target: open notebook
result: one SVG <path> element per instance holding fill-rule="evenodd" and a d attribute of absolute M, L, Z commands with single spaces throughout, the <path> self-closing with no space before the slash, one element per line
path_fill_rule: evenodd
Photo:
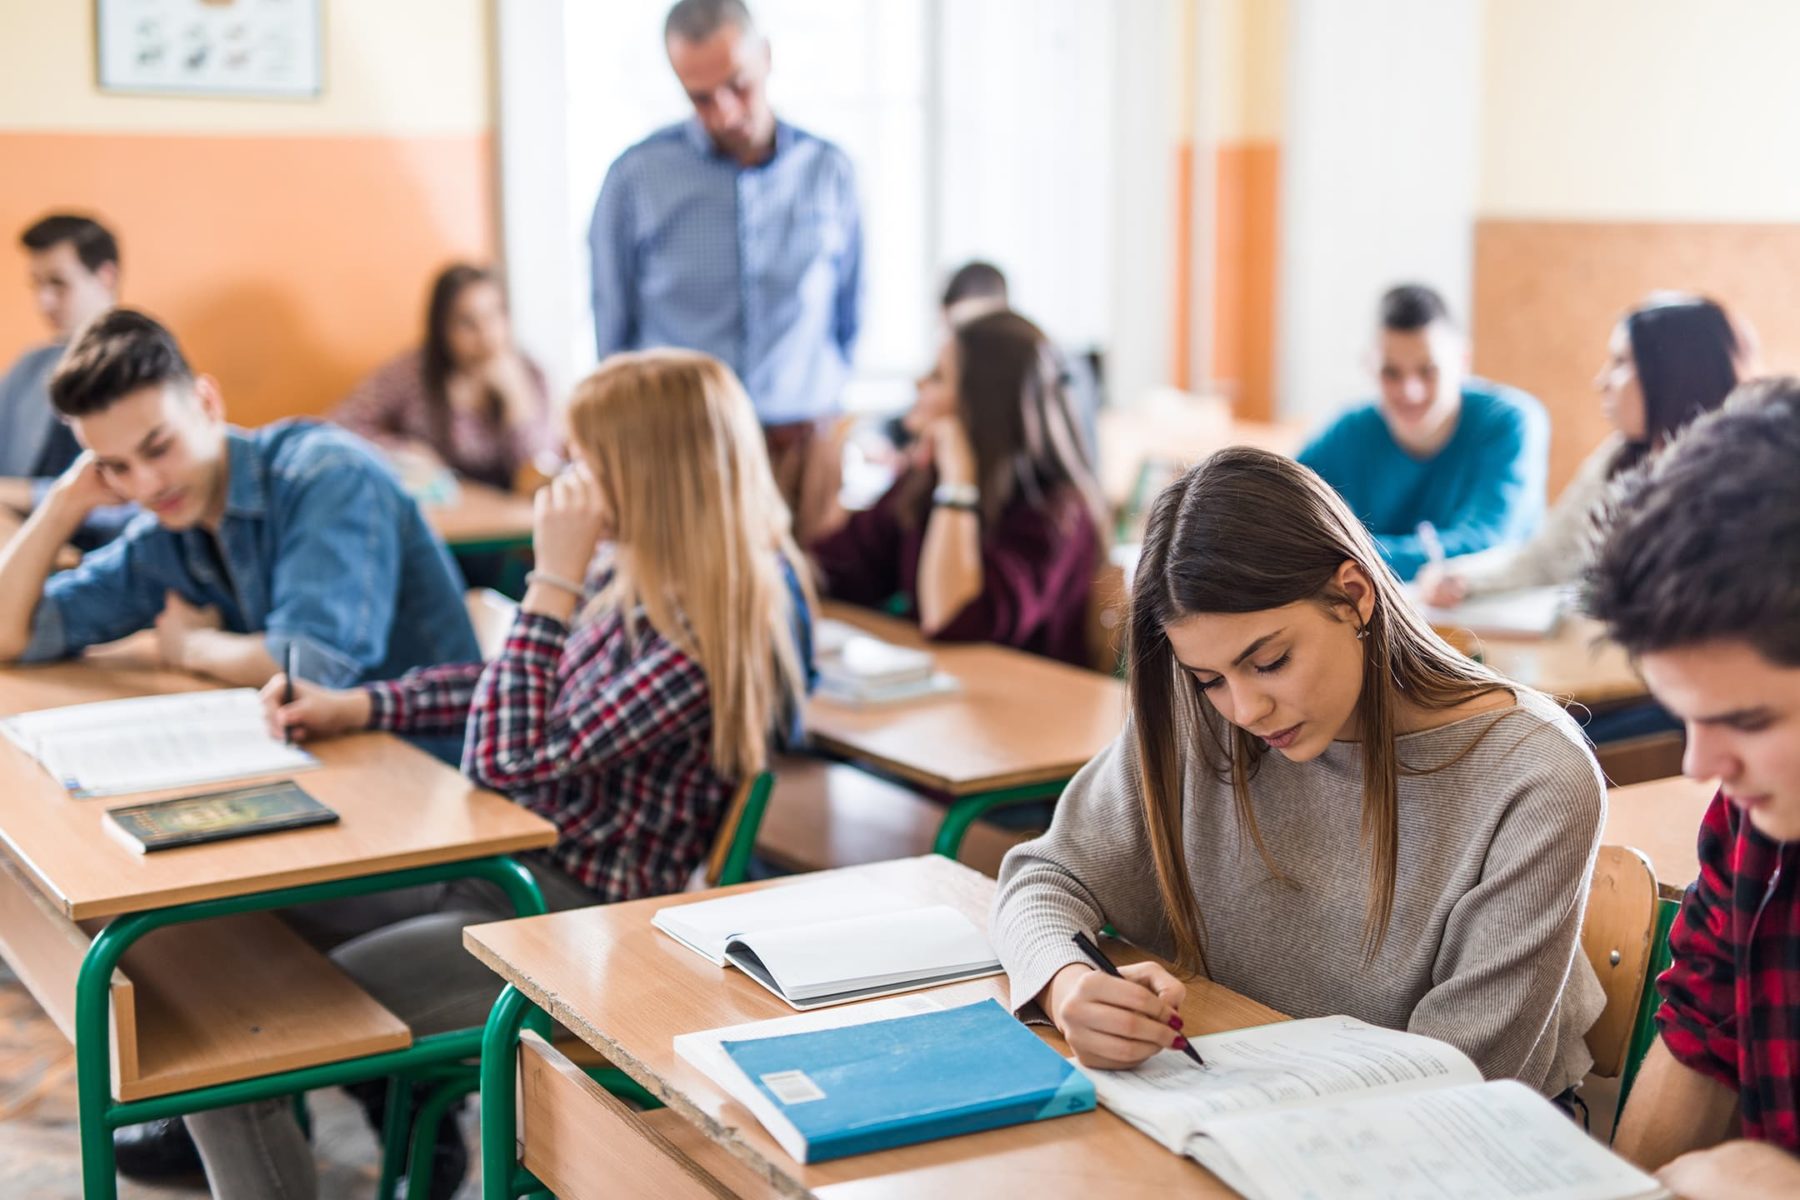
<path fill-rule="evenodd" d="M 1648 1200 L 1669 1195 L 1655 1180 L 1614 1155 L 1542 1096 L 1514 1080 L 1484 1083 L 1477 1067 L 1457 1049 L 1435 1039 L 1372 1026 L 1348 1016 L 1277 1023 L 1192 1040 L 1207 1065 L 1200 1069 L 1178 1054 L 1160 1053 L 1134 1071 L 1089 1071 L 1100 1102 L 1173 1152 L 1194 1158 L 1248 1200 L 1423 1200 L 1447 1195 L 1466 1200 Z"/>
<path fill-rule="evenodd" d="M 257 691 L 245 688 L 126 699 L 39 710 L 0 721 L 0 731 L 43 765 L 74 797 L 104 796 L 209 783 L 272 773 L 290 773 L 318 765 L 314 757 L 269 735 Z"/>
<path fill-rule="evenodd" d="M 1569 589 L 1560 585 L 1519 589 L 1472 597 L 1453 607 L 1445 608 L 1419 605 L 1432 626 L 1461 628 L 1480 636 L 1511 637 L 1547 637 L 1554 632 L 1570 602 Z"/>
<path fill-rule="evenodd" d="M 794 1008 L 806 1010 L 999 973 L 1000 964 L 985 936 L 962 913 L 946 906 L 922 906 L 878 887 L 826 878 L 729 897 L 659 909 L 651 923 L 689 949 L 722 966 L 734 966 Z"/>

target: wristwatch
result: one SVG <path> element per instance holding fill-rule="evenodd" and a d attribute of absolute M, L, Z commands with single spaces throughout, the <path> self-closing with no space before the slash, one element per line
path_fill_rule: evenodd
<path fill-rule="evenodd" d="M 933 506 L 973 512 L 977 510 L 980 497 L 978 488 L 973 484 L 962 484 L 940 483 L 933 490 L 931 497 Z"/>

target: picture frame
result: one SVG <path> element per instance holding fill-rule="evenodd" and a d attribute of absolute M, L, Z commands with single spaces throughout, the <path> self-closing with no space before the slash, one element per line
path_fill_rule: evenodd
<path fill-rule="evenodd" d="M 168 95 L 314 100 L 323 94 L 324 53 L 323 0 L 94 0 L 97 83 L 102 92 Z"/>

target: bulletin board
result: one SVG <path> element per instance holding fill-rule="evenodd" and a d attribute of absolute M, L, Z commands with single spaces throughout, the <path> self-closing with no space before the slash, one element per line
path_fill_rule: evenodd
<path fill-rule="evenodd" d="M 309 99 L 321 95 L 323 84 L 323 0 L 95 0 L 96 56 L 100 90 L 110 92 Z"/>

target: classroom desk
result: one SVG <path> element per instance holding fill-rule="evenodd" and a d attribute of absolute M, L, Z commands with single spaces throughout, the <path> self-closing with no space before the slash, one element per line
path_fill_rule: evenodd
<path fill-rule="evenodd" d="M 466 553 L 530 548 L 534 508 L 532 498 L 468 480 L 459 480 L 457 498 L 448 504 L 421 506 L 427 521 L 453 551 Z"/>
<path fill-rule="evenodd" d="M 1478 639 L 1482 661 L 1506 676 L 1566 703 L 1579 703 L 1597 711 L 1646 699 L 1650 693 L 1621 646 L 1601 638 L 1599 624 L 1588 618 L 1571 614 L 1563 619 L 1549 638 L 1501 638 L 1488 635 Z"/>
<path fill-rule="evenodd" d="M 653 899 L 471 927 L 464 932 L 467 948 L 509 982 L 495 1007 L 483 1053 L 482 1120 L 484 1197 L 513 1196 L 516 1188 L 551 1185 L 565 1199 L 634 1193 L 616 1173 L 599 1179 L 593 1156 L 626 1152 L 621 1139 L 651 1127 L 652 1154 L 674 1158 L 693 1195 L 729 1195 L 751 1183 L 767 1194 L 863 1200 L 925 1196 L 1032 1195 L 1038 1200 L 1131 1196 L 1229 1197 L 1235 1195 L 1199 1165 L 1165 1150 L 1106 1110 L 808 1165 L 790 1160 L 750 1113 L 673 1052 L 676 1034 L 792 1014 L 785 1004 L 735 970 L 718 968 L 649 925 L 656 909 L 700 897 Z M 613 1062 L 673 1113 L 624 1114 L 617 1133 L 602 1127 L 614 1111 L 559 1111 L 540 1071 L 526 1074 L 522 1160 L 514 1147 L 520 1024 L 541 1010 Z M 951 903 L 984 928 L 995 882 L 938 855 L 843 869 L 928 903 Z M 1205 1034 L 1281 1020 L 1279 1013 L 1206 980 L 1190 981 L 1182 1012 L 1187 1032 Z M 946 1003 L 1007 998 L 1004 976 L 933 989 Z M 1061 1037 L 1046 1027 L 1033 1027 L 1057 1050 L 1067 1053 Z M 792 883 L 792 877 L 721 890 L 735 892 Z M 606 1103 L 592 1094 L 572 1093 L 576 1105 Z M 534 1042 L 532 1061 L 558 1054 Z M 1120 961 L 1145 957 L 1120 946 Z"/>
<path fill-rule="evenodd" d="M 73 799 L 18 747 L 0 737 L 0 951 L 76 1048 L 85 1196 L 117 1196 L 110 1131 L 120 1125 L 326 1085 L 426 1069 L 472 1057 L 479 1043 L 479 1029 L 419 1038 L 266 910 L 463 877 L 488 878 L 524 913 L 544 910 L 535 883 L 507 854 L 553 844 L 553 826 L 390 735 L 373 733 L 322 742 L 310 748 L 324 765 L 296 777 L 305 789 L 342 816 L 337 824 L 145 855 L 134 854 L 100 828 L 104 811 L 124 798 Z M 78 662 L 0 669 L 0 715 L 74 703 L 203 688 L 201 680 L 160 669 L 142 635 Z M 130 801 L 208 789 L 189 787 L 132 796 Z M 404 1147 L 405 1120 L 390 1123 L 396 1147 Z"/>
<path fill-rule="evenodd" d="M 1607 815 L 1601 843 L 1628 846 L 1643 852 L 1651 861 L 1657 879 L 1659 894 L 1665 899 L 1681 901 L 1687 886 L 1698 877 L 1697 838 L 1702 819 L 1718 789 L 1717 780 L 1699 781 L 1679 776 L 1609 789 Z"/>
<path fill-rule="evenodd" d="M 985 644 L 927 643 L 911 622 L 842 604 L 826 603 L 821 615 L 853 624 L 890 643 L 929 649 L 940 670 L 957 678 L 962 691 L 885 706 L 853 707 L 818 696 L 808 702 L 805 721 L 815 746 L 832 754 L 874 767 L 921 789 L 953 798 L 937 838 L 937 852 L 953 857 L 969 824 L 994 807 L 1056 796 L 1071 777 L 1121 732 L 1125 715 L 1125 689 L 1115 678 L 1004 647 Z"/>
<path fill-rule="evenodd" d="M 1098 469 L 1104 495 L 1117 507 L 1148 503 L 1153 497 L 1141 495 L 1154 463 L 1166 462 L 1179 467 L 1186 467 L 1227 446 L 1253 446 L 1288 456 L 1298 453 L 1309 427 L 1293 422 L 1270 422 L 1235 418 L 1229 402 L 1224 397 L 1191 395 L 1165 388 L 1146 397 L 1139 404 L 1103 409 L 1097 416 Z"/>

